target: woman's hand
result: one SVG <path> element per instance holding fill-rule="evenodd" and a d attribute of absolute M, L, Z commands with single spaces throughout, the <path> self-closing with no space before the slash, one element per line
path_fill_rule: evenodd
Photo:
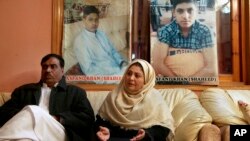
<path fill-rule="evenodd" d="M 137 135 L 131 139 L 129 140 L 132 141 L 137 141 L 142 140 L 145 136 L 145 130 L 143 129 L 139 129 Z"/>
<path fill-rule="evenodd" d="M 96 134 L 99 140 L 102 141 L 107 141 L 110 137 L 110 133 L 108 128 L 101 126 L 99 127 L 100 129 Z"/>

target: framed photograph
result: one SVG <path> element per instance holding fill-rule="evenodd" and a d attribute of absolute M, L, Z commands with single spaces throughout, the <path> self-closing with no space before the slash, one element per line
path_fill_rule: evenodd
<path fill-rule="evenodd" d="M 63 18 L 62 46 L 61 50 L 63 58 L 65 59 L 65 75 L 68 82 L 86 83 L 95 84 L 116 84 L 120 81 L 126 67 L 131 60 L 131 45 L 130 45 L 132 5 L 131 0 L 124 0 L 120 1 L 114 0 L 64 0 L 63 7 Z"/>
<path fill-rule="evenodd" d="M 216 29 L 216 19 L 215 0 L 181 0 L 150 0 L 150 39 L 151 43 L 150 47 L 151 51 L 151 56 L 150 61 L 156 71 L 157 77 L 157 84 L 187 84 L 210 85 L 219 85 L 218 75 L 217 52 Z"/>

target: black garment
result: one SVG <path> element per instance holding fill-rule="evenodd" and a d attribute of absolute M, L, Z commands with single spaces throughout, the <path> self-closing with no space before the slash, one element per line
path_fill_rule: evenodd
<path fill-rule="evenodd" d="M 110 140 L 108 141 L 127 141 L 137 135 L 138 131 L 139 130 L 127 129 L 123 129 L 119 126 L 112 125 L 109 121 L 102 119 L 98 114 L 96 117 L 95 128 L 96 133 L 98 130 L 99 132 L 99 126 L 107 127 L 109 129 L 110 133 Z M 155 125 L 149 128 L 145 129 L 144 129 L 146 133 L 145 137 L 141 140 L 144 141 L 166 141 L 166 137 L 167 137 L 170 131 L 171 130 L 167 128 L 159 125 Z"/>
<path fill-rule="evenodd" d="M 94 121 L 95 119 L 93 110 L 87 98 L 85 91 L 78 87 L 71 85 L 66 84 L 65 78 L 63 77 L 57 86 L 52 88 L 50 96 L 49 109 L 49 113 L 54 116 L 58 116 L 63 120 L 62 124 L 66 130 L 66 134 L 69 140 L 70 141 L 91 141 L 90 136 L 94 134 L 92 134 Z M 11 99 L 4 104 L 0 109 L 0 127 L 11 118 L 16 114 L 24 107 L 27 105 L 38 105 L 41 94 L 42 81 L 38 83 L 33 83 L 24 85 L 15 89 L 11 95 Z"/>

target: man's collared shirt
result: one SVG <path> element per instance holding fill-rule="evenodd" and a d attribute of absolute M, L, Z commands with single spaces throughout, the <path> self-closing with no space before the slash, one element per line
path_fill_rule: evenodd
<path fill-rule="evenodd" d="M 51 89 L 52 88 L 48 87 L 46 83 L 43 83 L 43 86 L 41 88 L 41 95 L 40 99 L 39 104 L 38 106 L 45 110 L 47 112 L 49 112 L 49 104 Z M 55 85 L 55 88 L 58 84 L 57 82 Z"/>

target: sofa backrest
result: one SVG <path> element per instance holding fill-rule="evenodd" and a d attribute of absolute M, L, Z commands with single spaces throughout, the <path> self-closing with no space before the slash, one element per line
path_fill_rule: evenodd
<path fill-rule="evenodd" d="M 11 93 L 9 92 L 0 92 L 0 106 L 2 106 L 5 102 L 9 100 L 11 96 Z"/>
<path fill-rule="evenodd" d="M 95 115 L 97 114 L 99 109 L 104 101 L 109 92 L 110 91 L 88 91 L 87 94 L 87 96 L 94 111 Z"/>
<path fill-rule="evenodd" d="M 175 136 L 174 140 L 177 141 L 194 141 L 198 139 L 198 134 L 200 130 L 204 125 L 209 124 L 213 121 L 211 117 L 201 105 L 199 101 L 198 97 L 193 91 L 186 89 L 177 88 L 175 89 L 161 89 L 159 90 L 161 93 L 164 99 L 168 105 L 170 109 L 176 124 Z"/>
<path fill-rule="evenodd" d="M 240 124 L 242 125 L 247 124 L 247 121 L 239 107 L 238 102 L 238 100 L 241 100 L 247 102 L 245 103 L 250 103 L 250 90 L 226 90 L 218 88 L 210 88 L 208 89 L 203 91 L 201 95 L 200 96 L 200 101 L 203 106 L 208 112 L 212 117 L 215 124 L 219 126 L 223 126 L 233 124 Z"/>

